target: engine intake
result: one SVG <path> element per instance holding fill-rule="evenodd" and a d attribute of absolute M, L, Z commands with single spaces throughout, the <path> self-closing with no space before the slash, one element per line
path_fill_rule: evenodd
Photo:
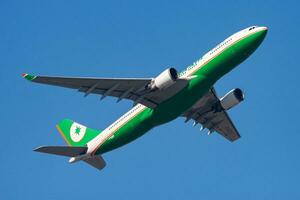
<path fill-rule="evenodd" d="M 176 69 L 174 68 L 168 68 L 160 74 L 151 82 L 150 87 L 152 90 L 159 89 L 165 89 L 169 87 L 175 83 L 178 78 L 178 74 Z"/>
<path fill-rule="evenodd" d="M 235 106 L 244 100 L 244 94 L 242 90 L 238 88 L 232 90 L 222 97 L 220 100 L 222 107 L 226 110 L 228 110 Z"/>

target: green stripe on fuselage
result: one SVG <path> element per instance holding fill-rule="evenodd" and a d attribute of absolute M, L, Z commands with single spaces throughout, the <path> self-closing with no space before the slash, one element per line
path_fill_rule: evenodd
<path fill-rule="evenodd" d="M 190 81 L 186 88 L 185 88 L 177 94 L 159 105 L 154 109 L 146 108 L 117 130 L 112 138 L 107 140 L 97 151 L 96 154 L 101 154 L 107 152 L 124 145 L 132 141 L 141 136 L 154 127 L 168 122 L 178 117 L 185 111 L 191 107 L 214 85 L 216 81 L 246 59 L 251 53 L 253 53 L 263 40 L 266 34 L 266 31 L 260 31 L 239 40 L 209 61 L 191 75 L 196 75 L 198 76 Z"/>

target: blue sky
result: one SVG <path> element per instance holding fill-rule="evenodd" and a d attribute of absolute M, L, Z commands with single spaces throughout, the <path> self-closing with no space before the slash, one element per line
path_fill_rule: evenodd
<path fill-rule="evenodd" d="M 178 1 L 64 1 L 60 0 L 42 1 L 2 1 L 0 3 L 0 64 L 1 68 L 0 81 L 2 92 L 0 100 L 1 110 L 2 149 L 0 153 L 0 199 L 175 199 L 299 199 L 300 161 L 299 156 L 300 138 L 298 122 L 299 110 L 299 65 L 297 61 L 299 56 L 300 14 L 298 1 L 287 1 L 283 4 L 272 1 Z M 66 158 L 39 154 L 31 150 L 40 145 L 64 145 L 64 141 L 54 127 L 62 118 L 69 118 L 93 128 L 103 129 L 115 120 L 131 106 L 130 102 L 115 103 L 115 99 L 108 98 L 100 103 L 99 96 L 91 95 L 87 98 L 75 91 L 30 83 L 22 79 L 20 75 L 24 72 L 46 75 L 87 76 L 110 77 L 153 77 L 166 68 L 172 66 L 182 70 L 228 36 L 250 25 L 264 25 L 269 27 L 269 32 L 263 44 L 250 58 L 220 80 L 216 85 L 217 92 L 222 95 L 232 88 L 239 87 L 246 92 L 246 100 L 229 113 L 243 137 L 238 141 L 232 144 L 216 134 L 208 136 L 180 118 L 168 124 L 158 127 L 127 146 L 104 155 L 107 165 L 104 171 L 99 172 L 83 163 L 69 165 Z"/>

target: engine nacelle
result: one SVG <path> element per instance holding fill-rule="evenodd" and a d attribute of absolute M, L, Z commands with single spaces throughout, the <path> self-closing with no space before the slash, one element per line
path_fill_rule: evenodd
<path fill-rule="evenodd" d="M 238 88 L 232 90 L 222 97 L 220 100 L 222 107 L 226 110 L 228 110 L 233 107 L 240 103 L 240 102 L 244 100 L 244 94 L 242 90 Z"/>
<path fill-rule="evenodd" d="M 165 89 L 169 87 L 175 83 L 178 78 L 178 74 L 176 69 L 174 68 L 168 68 L 160 74 L 154 79 L 153 80 L 150 86 L 150 87 L 152 90 L 157 89 Z"/>

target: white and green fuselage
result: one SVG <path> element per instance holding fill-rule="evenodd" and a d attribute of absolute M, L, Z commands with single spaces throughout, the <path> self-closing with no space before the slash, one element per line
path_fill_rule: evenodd
<path fill-rule="evenodd" d="M 124 145 L 132 141 L 141 136 L 151 129 L 157 126 L 168 122 L 178 117 L 184 112 L 190 108 L 213 86 L 215 82 L 242 62 L 250 55 L 253 53 L 263 40 L 267 32 L 267 27 L 251 27 L 238 32 L 226 39 L 185 70 L 179 74 L 179 77 L 189 77 L 194 76 L 194 78 L 189 81 L 188 85 L 173 97 L 160 104 L 154 109 L 138 104 L 122 116 L 116 121 L 88 142 L 86 144 L 88 148 L 87 154 L 93 155 L 96 154 L 102 154 Z M 76 142 L 72 145 L 76 146 Z"/>
<path fill-rule="evenodd" d="M 70 162 L 74 162 L 78 160 L 83 160 L 101 170 L 106 165 L 100 156 L 94 155 L 102 154 L 124 145 L 132 141 L 141 136 L 151 129 L 157 126 L 168 122 L 180 116 L 189 109 L 206 94 L 221 77 L 230 71 L 246 59 L 254 52 L 264 39 L 267 32 L 267 28 L 254 26 L 245 29 L 238 32 L 226 39 L 185 70 L 178 74 L 178 79 L 185 80 L 186 85 L 178 90 L 175 94 L 169 97 L 152 108 L 148 107 L 143 104 L 138 104 L 131 109 L 103 131 L 94 130 L 67 119 L 61 121 L 56 127 L 70 147 L 61 147 L 49 146 L 41 147 L 35 150 L 41 152 L 67 156 L 71 157 Z M 22 74 L 26 79 L 35 82 L 61 86 L 80 90 L 84 91 L 86 96 L 97 88 L 100 79 L 65 78 L 57 77 L 40 77 L 27 74 Z M 107 95 L 120 86 L 117 84 L 106 90 L 103 96 Z M 90 86 L 82 90 L 83 81 Z M 120 96 L 122 97 L 129 93 L 130 89 Z M 105 79 L 101 79 L 105 85 Z M 77 86 L 73 85 L 77 82 Z"/>

